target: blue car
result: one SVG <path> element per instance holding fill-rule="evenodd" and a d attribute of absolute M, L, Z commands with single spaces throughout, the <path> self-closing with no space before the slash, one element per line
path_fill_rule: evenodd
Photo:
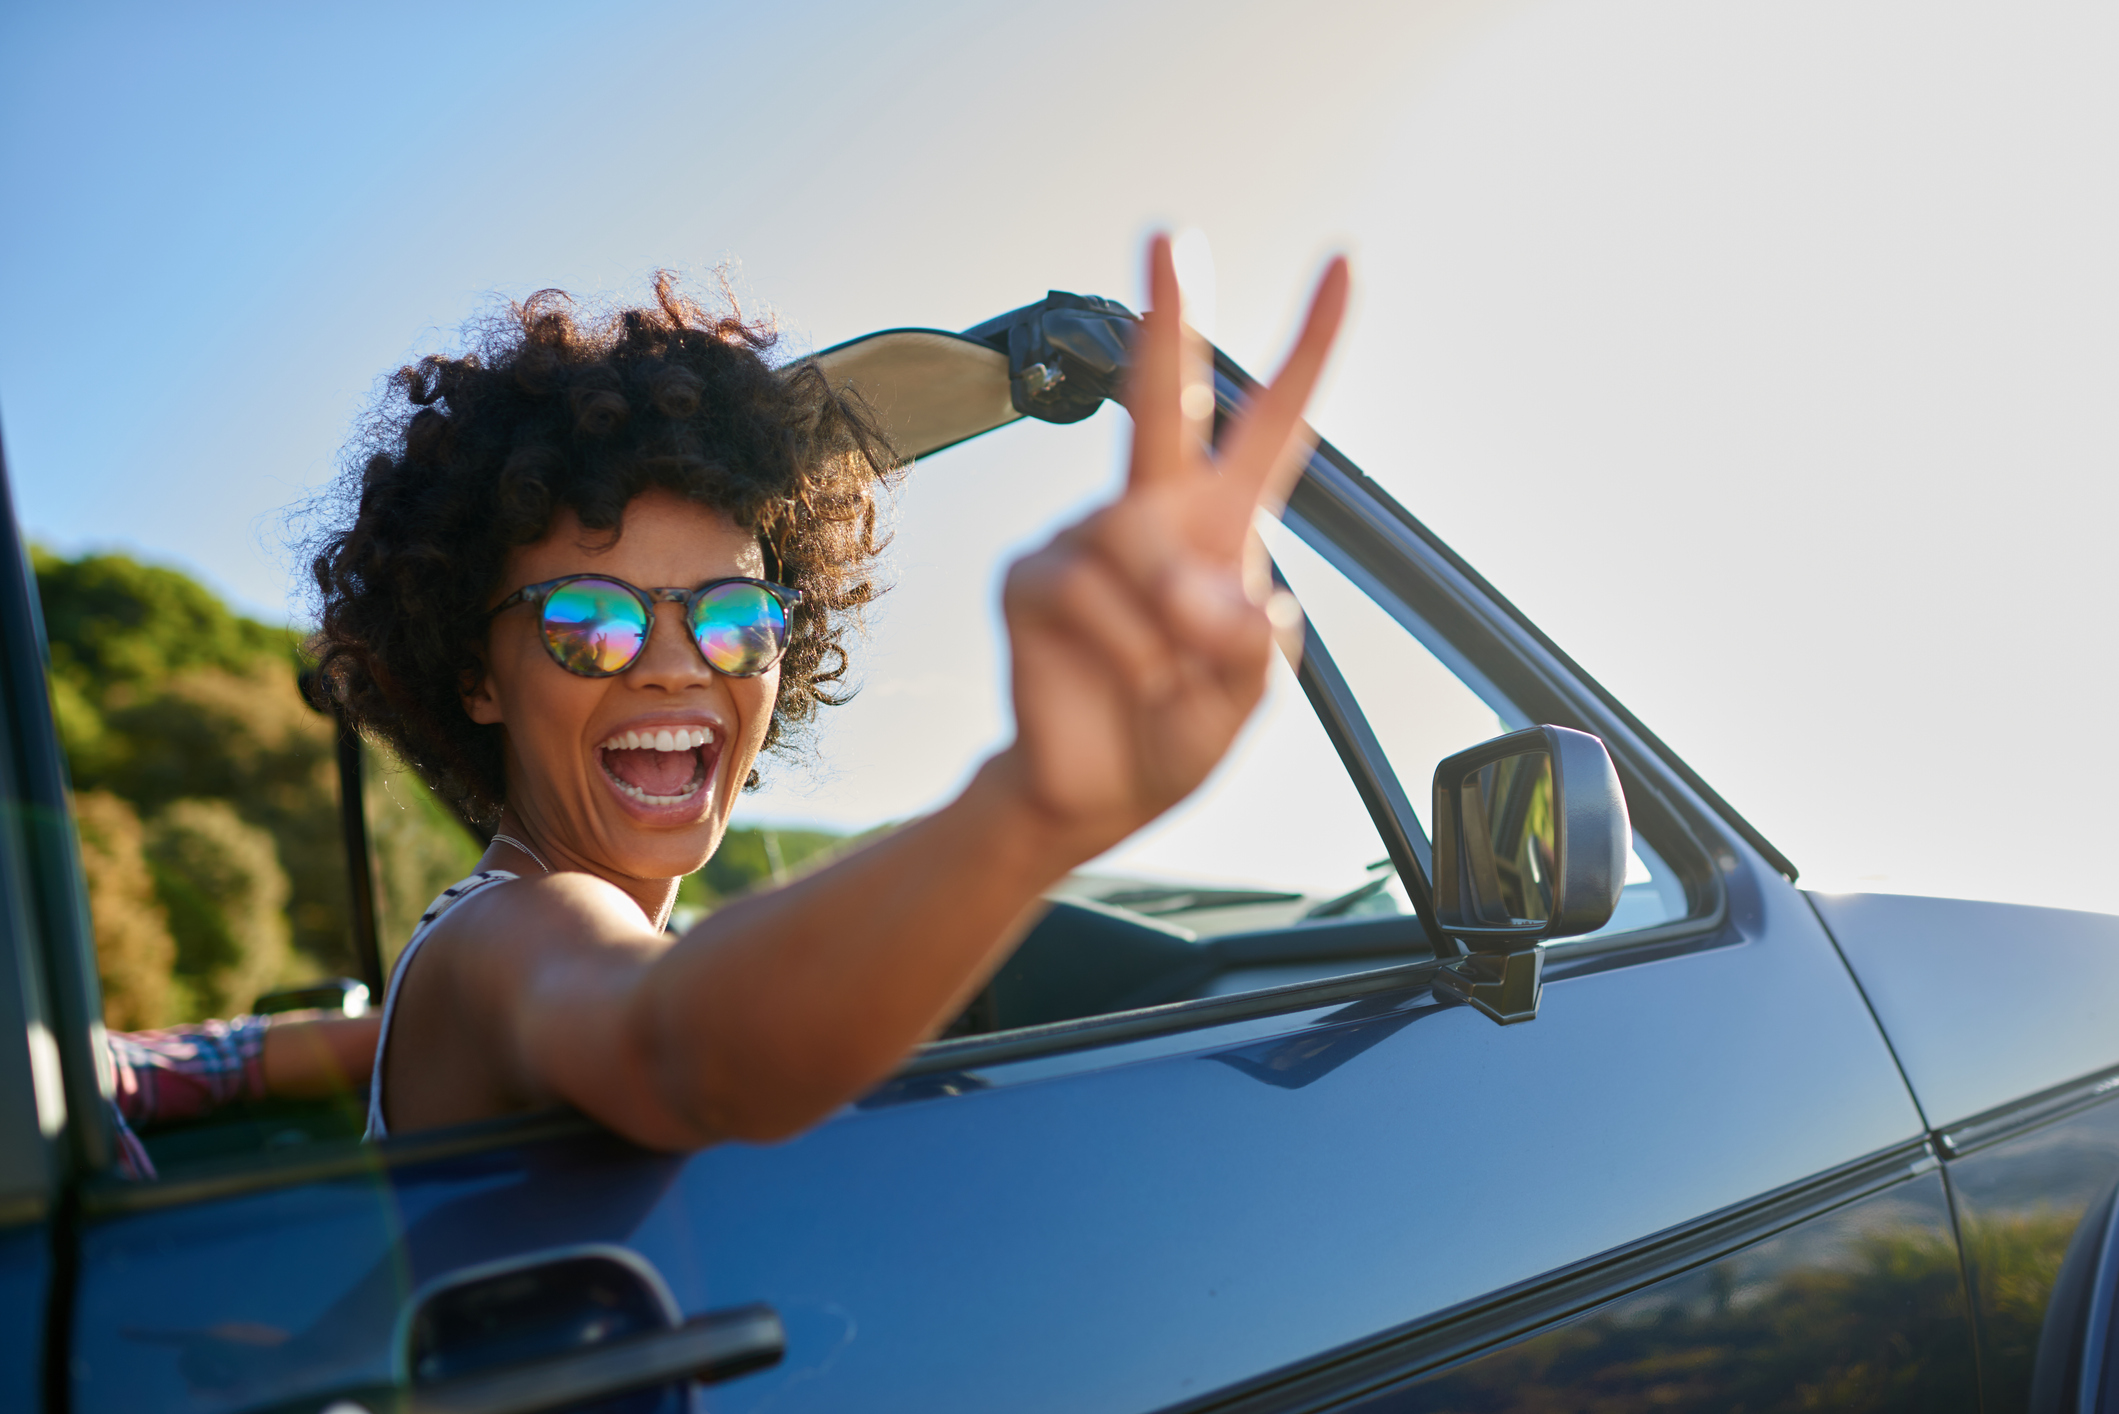
<path fill-rule="evenodd" d="M 149 1140 L 161 1177 L 132 1183 L 114 1173 L 94 962 L 32 582 L 18 533 L 0 540 L 1 1005 L 16 1043 L 0 1048 L 0 1409 L 75 1414 L 716 1409 L 930 1414 L 1658 1409 L 2015 1411 L 2105 1408 L 2119 1261 L 2119 918 L 2046 909 L 1800 890 L 1795 866 L 1457 555 L 1332 446 L 1320 442 L 1284 514 L 1260 531 L 1307 616 L 1303 645 L 1237 760 L 1135 850 L 1070 878 L 1012 960 L 954 1025 L 876 1092 L 790 1143 L 649 1153 L 562 1112 L 361 1143 L 350 1106 L 237 1111 Z M 891 329 L 814 356 L 871 400 L 923 480 L 1003 442 L 1070 450 L 1122 375 L 1133 317 L 1110 301 L 1058 293 L 963 333 Z M 964 481 L 997 514 L 1037 515 L 1040 487 Z M 1240 403 L 1249 379 L 1218 357 L 1221 405 Z M 1818 781 L 1818 810 L 1874 809 Z"/>

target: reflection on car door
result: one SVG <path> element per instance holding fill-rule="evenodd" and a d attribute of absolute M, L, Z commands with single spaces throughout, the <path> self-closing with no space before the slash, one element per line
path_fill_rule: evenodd
<path fill-rule="evenodd" d="M 1879 895 L 1816 895 L 1812 902 L 1846 956 L 1889 1035 L 1946 1163 L 1974 1301 L 1986 1414 L 2073 1408 L 2097 1272 L 2112 1270 L 2102 1242 L 2103 1219 L 2119 1181 L 2119 1035 L 2111 1024 L 2110 998 L 2119 986 L 2119 917 L 1971 900 Z M 2046 985 L 1996 986 L 1996 976 L 2045 979 Z"/>

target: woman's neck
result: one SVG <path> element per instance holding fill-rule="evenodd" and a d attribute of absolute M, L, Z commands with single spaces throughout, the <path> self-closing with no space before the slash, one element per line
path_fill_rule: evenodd
<path fill-rule="evenodd" d="M 529 876 L 560 872 L 581 872 L 601 878 L 632 897 L 652 927 L 660 931 L 668 922 L 681 881 L 677 878 L 647 879 L 616 875 L 585 860 L 510 808 L 503 809 L 491 843 L 480 861 L 480 869 L 502 869 Z"/>

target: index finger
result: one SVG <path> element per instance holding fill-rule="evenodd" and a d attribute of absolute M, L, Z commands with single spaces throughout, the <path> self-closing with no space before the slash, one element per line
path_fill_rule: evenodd
<path fill-rule="evenodd" d="M 1203 400 L 1192 389 L 1201 382 L 1198 337 L 1183 323 L 1181 290 L 1167 234 L 1158 233 L 1149 244 L 1150 305 L 1134 334 L 1124 402 L 1135 424 L 1128 482 L 1130 488 L 1174 480 L 1196 467 L 1203 454 L 1205 420 L 1212 414 L 1211 388 Z"/>

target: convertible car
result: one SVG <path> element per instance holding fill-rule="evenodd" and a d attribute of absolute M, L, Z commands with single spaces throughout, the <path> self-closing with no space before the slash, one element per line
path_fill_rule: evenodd
<path fill-rule="evenodd" d="M 48 705 L 39 613 L 19 534 L 0 537 L 0 1003 L 12 1041 L 0 1055 L 0 1408 L 93 1414 L 546 1410 L 1222 1412 L 1657 1409 L 2085 1410 L 2110 1408 L 2119 1242 L 2119 918 L 1967 901 L 1806 894 L 1793 864 L 1488 583 L 1329 443 L 1319 443 L 1284 514 L 1260 530 L 1309 625 L 1248 758 L 1211 791 L 1274 783 L 1278 808 L 1185 807 L 1217 869 L 1184 868 L 1177 846 L 1083 871 L 965 1016 L 875 1092 L 791 1143 L 646 1153 L 567 1113 L 361 1143 L 349 1108 L 233 1112 L 151 1140 L 161 1177 L 130 1183 L 113 1172 L 97 990 L 67 788 Z M 1111 301 L 1057 293 L 965 332 L 890 329 L 813 356 L 876 405 L 920 480 L 1009 440 L 1063 435 L 1107 401 L 1123 372 L 1133 316 Z M 1218 356 L 1220 405 L 1240 405 L 1251 382 Z M 981 483 L 988 505 L 1037 500 L 1039 487 Z M 1818 781 L 1817 809 L 1865 809 Z"/>

